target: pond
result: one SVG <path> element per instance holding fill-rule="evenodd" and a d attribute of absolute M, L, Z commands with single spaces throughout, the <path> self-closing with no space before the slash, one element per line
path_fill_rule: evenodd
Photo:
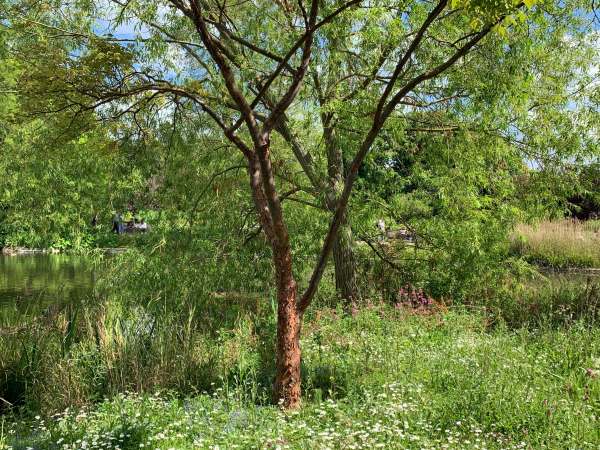
<path fill-rule="evenodd" d="M 95 274 L 92 263 L 89 258 L 77 256 L 58 254 L 42 254 L 9 256 L 0 254 L 0 317 L 9 310 L 12 314 L 17 313 L 39 314 L 51 305 L 59 307 L 66 304 L 89 298 L 92 293 L 95 281 Z M 571 283 L 584 284 L 600 279 L 599 272 L 588 273 L 576 272 L 544 272 L 545 276 L 538 279 L 536 283 L 567 284 Z"/>
<path fill-rule="evenodd" d="M 42 311 L 50 305 L 63 305 L 89 296 L 92 292 L 95 278 L 92 263 L 88 258 L 68 255 L 54 254 L 38 254 L 34 255 L 18 255 L 14 256 L 0 255 L 0 317 L 7 311 L 26 313 L 34 313 Z"/>

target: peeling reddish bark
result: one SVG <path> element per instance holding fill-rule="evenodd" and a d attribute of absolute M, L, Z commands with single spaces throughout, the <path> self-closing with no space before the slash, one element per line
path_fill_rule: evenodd
<path fill-rule="evenodd" d="M 274 256 L 277 266 L 277 297 L 278 303 L 277 326 L 277 341 L 276 374 L 274 385 L 274 400 L 285 408 L 290 409 L 299 407 L 301 402 L 301 379 L 300 375 L 301 359 L 300 341 L 301 317 L 296 304 L 297 296 L 297 285 L 292 273 L 291 254 L 288 250 L 286 254 Z"/>
<path fill-rule="evenodd" d="M 275 271 L 278 308 L 277 327 L 276 362 L 276 375 L 273 387 L 274 401 L 287 409 L 297 408 L 301 401 L 301 381 L 300 374 L 301 354 L 299 341 L 301 326 L 301 317 L 297 305 L 297 284 L 293 275 L 292 256 L 288 231 L 284 220 L 279 197 L 276 191 L 272 168 L 269 157 L 269 145 L 268 138 L 263 139 L 255 157 L 249 159 L 249 167 L 250 183 L 259 219 L 271 246 Z"/>
<path fill-rule="evenodd" d="M 262 188 L 262 180 L 260 168 L 260 165 L 257 158 L 253 155 L 248 158 L 248 171 L 250 179 L 250 184 L 252 196 L 256 211 L 261 225 L 269 242 L 273 242 L 274 237 L 273 226 L 271 217 L 265 194 Z"/>

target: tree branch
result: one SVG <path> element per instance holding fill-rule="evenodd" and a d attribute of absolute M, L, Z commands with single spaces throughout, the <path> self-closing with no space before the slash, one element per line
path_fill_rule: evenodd
<path fill-rule="evenodd" d="M 340 226 L 342 217 L 345 213 L 350 195 L 360 167 L 365 157 L 369 151 L 380 130 L 391 113 L 400 100 L 422 82 L 435 77 L 442 73 L 450 67 L 460 58 L 466 54 L 480 41 L 488 34 L 495 25 L 503 20 L 505 16 L 501 16 L 497 21 L 485 27 L 472 39 L 446 61 L 433 69 L 414 78 L 405 85 L 392 99 L 379 114 L 375 115 L 372 126 L 353 160 L 346 178 L 343 191 L 341 195 L 327 234 L 318 260 L 306 290 L 302 296 L 298 306 L 300 312 L 304 312 L 312 300 L 324 271 L 328 257 L 332 249 L 335 238 Z M 388 95 L 392 88 L 388 88 L 382 95 L 382 99 Z M 379 105 L 386 103 L 380 99 Z M 431 22 L 432 13 L 427 20 Z M 436 15 L 442 12 L 438 10 Z"/>
<path fill-rule="evenodd" d="M 291 104 L 299 90 L 307 71 L 311 55 L 314 32 L 314 26 L 316 21 L 318 10 L 319 0 L 312 0 L 311 7 L 310 16 L 306 25 L 306 35 L 303 46 L 301 62 L 299 67 L 294 74 L 292 82 L 285 93 L 280 100 L 274 107 L 270 115 L 263 125 L 263 133 L 269 133 L 279 120 L 281 116 Z"/>
<path fill-rule="evenodd" d="M 200 7 L 194 0 L 190 3 L 191 9 L 187 10 L 184 6 L 185 14 L 192 19 L 203 43 L 220 70 L 227 89 L 229 93 L 240 109 L 243 120 L 245 121 L 256 148 L 259 144 L 259 130 L 251 107 L 246 100 L 243 94 L 239 88 L 232 70 L 224 56 L 221 48 L 209 32 Z M 227 137 L 234 136 L 235 130 L 231 129 L 226 131 Z M 180 0 L 170 0 L 177 5 Z"/>
<path fill-rule="evenodd" d="M 379 121 L 385 105 L 390 94 L 397 80 L 408 61 L 420 44 L 428 28 L 441 13 L 447 4 L 448 0 L 441 0 L 433 10 L 429 14 L 412 41 L 404 55 L 398 63 L 378 103 L 375 114 L 374 122 Z"/>
<path fill-rule="evenodd" d="M 259 92 L 251 104 L 252 109 L 260 103 L 263 95 L 267 92 L 271 85 L 285 67 L 296 52 L 303 44 L 307 38 L 309 33 L 313 33 L 323 26 L 331 22 L 336 17 L 347 9 L 362 2 L 364 0 L 351 0 L 346 3 L 324 18 L 315 25 L 313 29 L 307 30 L 296 42 L 285 55 L 279 65 L 262 86 Z M 231 130 L 236 130 L 241 125 L 242 121 L 238 120 Z"/>

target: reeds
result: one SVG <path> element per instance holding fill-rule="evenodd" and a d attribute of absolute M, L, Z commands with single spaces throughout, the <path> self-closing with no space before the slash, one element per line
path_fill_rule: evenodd
<path fill-rule="evenodd" d="M 600 221 L 559 220 L 561 221 L 544 221 L 536 225 L 526 225 L 522 224 L 517 226 L 513 237 L 512 246 L 514 252 L 524 257 L 530 262 L 552 267 L 561 268 L 575 267 L 600 268 Z"/>

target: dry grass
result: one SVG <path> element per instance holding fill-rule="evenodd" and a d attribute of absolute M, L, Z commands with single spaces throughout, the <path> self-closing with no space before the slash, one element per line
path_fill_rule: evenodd
<path fill-rule="evenodd" d="M 531 262 L 554 267 L 600 267 L 600 221 L 582 221 L 565 219 L 558 221 L 544 221 L 536 225 L 518 225 L 515 231 L 512 244 L 513 250 L 526 258 Z"/>

